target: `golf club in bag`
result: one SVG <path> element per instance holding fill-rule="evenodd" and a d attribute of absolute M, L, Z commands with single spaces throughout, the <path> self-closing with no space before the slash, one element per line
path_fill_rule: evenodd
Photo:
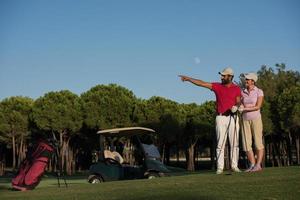
<path fill-rule="evenodd" d="M 54 147 L 48 142 L 44 140 L 39 140 L 35 146 L 33 147 L 32 151 L 28 153 L 24 161 L 21 163 L 17 176 L 12 179 L 12 188 L 16 190 L 22 191 L 31 190 L 35 188 L 39 183 L 41 179 L 42 175 L 43 175 L 51 157 L 54 152 Z"/>

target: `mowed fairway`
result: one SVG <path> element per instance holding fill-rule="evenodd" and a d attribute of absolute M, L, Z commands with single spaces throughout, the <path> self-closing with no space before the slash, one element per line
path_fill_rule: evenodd
<path fill-rule="evenodd" d="M 10 179 L 4 178 L 0 179 L 0 200 L 13 199 L 11 200 L 20 199 L 51 199 L 55 200 L 62 199 L 71 200 L 82 199 L 91 200 L 96 199 L 111 200 L 109 199 L 131 200 L 129 199 L 138 200 L 146 199 L 153 200 L 159 200 L 163 199 L 170 200 L 196 199 L 200 200 L 205 199 L 263 199 L 267 200 L 296 199 L 300 199 L 300 166 L 295 167 L 279 168 L 266 168 L 263 172 L 257 173 L 240 173 L 216 175 L 212 172 L 202 172 L 177 176 L 168 177 L 149 180 L 139 180 L 108 182 L 95 185 L 87 183 L 85 179 L 75 179 L 67 178 L 68 188 L 63 187 L 57 188 L 57 180 L 54 178 L 44 178 L 38 187 L 32 191 L 22 192 L 10 191 Z"/>

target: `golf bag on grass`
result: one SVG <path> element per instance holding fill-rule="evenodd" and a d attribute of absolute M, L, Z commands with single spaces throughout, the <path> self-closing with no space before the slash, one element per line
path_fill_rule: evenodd
<path fill-rule="evenodd" d="M 17 190 L 23 191 L 30 190 L 34 189 L 39 183 L 43 174 L 44 174 L 46 168 L 49 162 L 49 160 L 54 152 L 54 148 L 45 141 L 39 141 L 31 153 L 28 153 L 25 160 L 21 163 L 18 173 L 16 177 L 12 179 L 12 187 Z"/>

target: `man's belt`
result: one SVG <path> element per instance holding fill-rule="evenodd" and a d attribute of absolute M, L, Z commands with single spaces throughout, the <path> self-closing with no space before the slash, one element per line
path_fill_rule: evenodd
<path fill-rule="evenodd" d="M 222 113 L 219 113 L 216 115 L 221 116 L 230 116 L 234 114 L 230 111 L 232 110 L 228 110 Z"/>

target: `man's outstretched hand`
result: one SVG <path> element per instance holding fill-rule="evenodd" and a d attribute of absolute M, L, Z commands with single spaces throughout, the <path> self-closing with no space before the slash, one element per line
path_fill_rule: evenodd
<path fill-rule="evenodd" d="M 190 78 L 190 77 L 183 75 L 178 75 L 184 83 L 184 81 L 188 81 Z"/>

